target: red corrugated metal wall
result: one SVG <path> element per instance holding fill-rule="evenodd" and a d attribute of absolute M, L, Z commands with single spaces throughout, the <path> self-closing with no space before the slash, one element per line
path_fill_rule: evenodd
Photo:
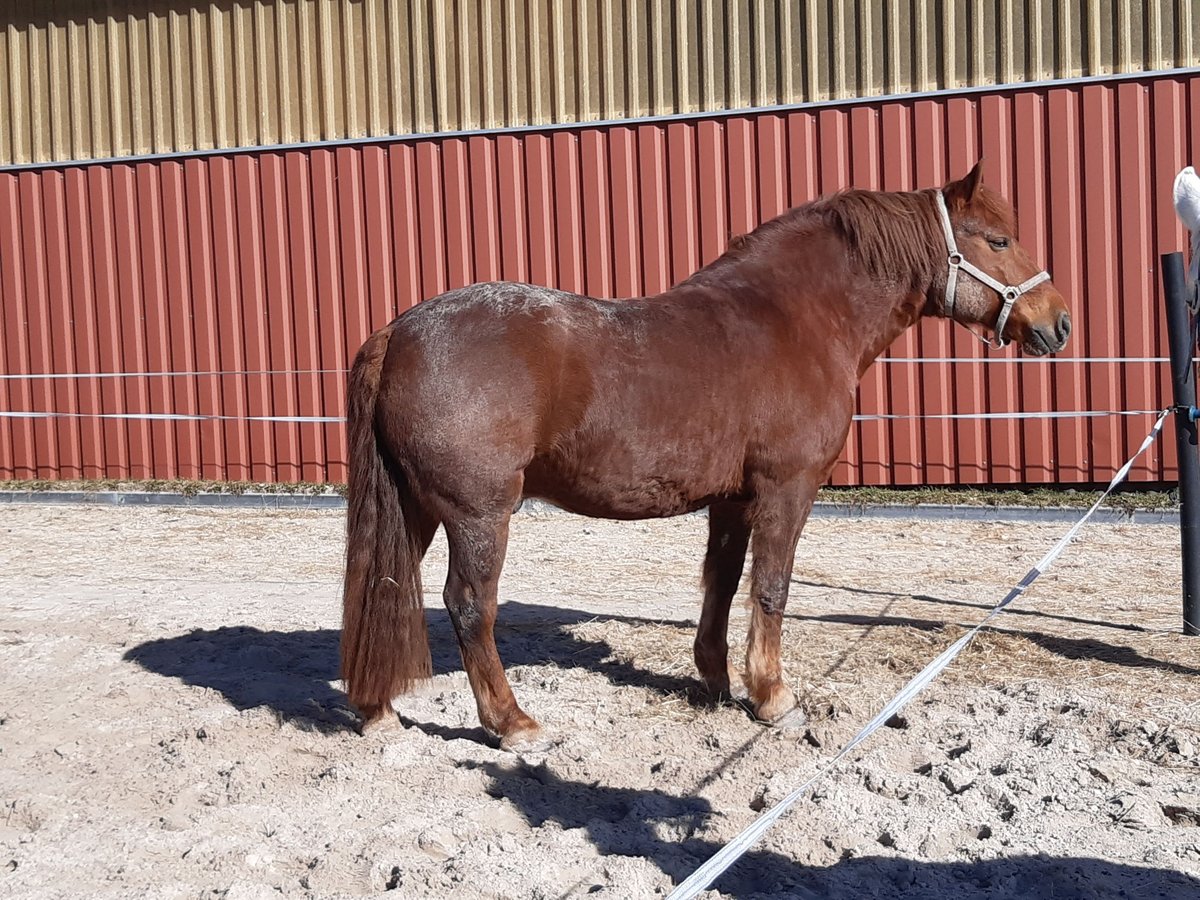
<path fill-rule="evenodd" d="M 0 410 L 77 412 L 80 418 L 0 419 L 0 478 L 185 478 L 344 481 L 346 457 L 342 424 L 255 422 L 245 416 L 341 416 L 345 368 L 364 336 L 422 298 L 474 281 L 511 278 L 609 297 L 658 292 L 720 254 L 729 238 L 798 203 L 846 186 L 903 189 L 937 185 L 986 156 L 986 179 L 1017 204 L 1023 242 L 1049 268 L 1076 315 L 1071 357 L 1165 357 L 1157 254 L 1185 246 L 1169 197 L 1176 171 L 1200 156 L 1200 77 L 1162 76 L 1116 82 L 1009 90 L 963 97 L 874 102 L 686 121 L 213 156 L 0 173 L 0 284 L 3 374 L 173 372 L 198 374 L 130 378 L 0 379 Z M 1149 427 L 1150 416 L 1080 419 L 861 421 L 854 425 L 835 482 L 874 484 L 1080 483 L 1106 480 Z M 863 379 L 859 412 L 918 413 L 1154 409 L 1168 402 L 1168 367 L 1157 362 L 922 363 L 882 360 Z M 929 321 L 897 342 L 889 357 L 980 358 L 983 350 L 964 330 Z M 1133 473 L 1140 482 L 1175 479 L 1171 442 L 1160 442 Z M 231 417 L 198 421 L 93 418 L 93 413 L 178 413 Z"/>

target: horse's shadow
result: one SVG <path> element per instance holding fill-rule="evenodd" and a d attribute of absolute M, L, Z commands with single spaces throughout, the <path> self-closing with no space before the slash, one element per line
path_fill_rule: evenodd
<path fill-rule="evenodd" d="M 790 855 L 752 848 L 714 886 L 734 898 L 780 898 L 925 896 L 932 898 L 1088 898 L 1100 896 L 1150 896 L 1169 899 L 1197 896 L 1195 879 L 1174 871 L 1128 866 L 1091 858 L 1017 857 L 979 862 L 930 863 L 889 856 L 848 856 L 827 867 L 800 866 Z M 124 657 L 149 670 L 219 692 L 238 709 L 265 707 L 300 727 L 338 731 L 354 722 L 343 693 L 330 684 L 337 676 L 339 631 L 333 630 L 272 631 L 242 626 L 204 630 L 148 642 L 130 649 Z M 676 794 L 677 786 L 664 784 L 660 789 L 621 788 L 566 780 L 543 765 L 514 767 L 471 762 L 489 777 L 487 793 L 507 799 L 534 828 L 551 821 L 564 829 L 582 828 L 601 854 L 645 857 L 678 884 L 722 845 L 703 834 L 715 811 L 705 798 Z M 553 664 L 589 668 L 618 683 L 674 692 L 694 688 L 694 680 L 650 673 L 618 660 L 607 641 L 581 639 L 569 626 L 597 619 L 673 625 L 691 633 L 692 623 L 596 616 L 586 612 L 508 602 L 496 635 L 502 656 L 510 665 Z M 429 609 L 431 651 L 437 675 L 461 668 L 452 628 L 443 610 Z M 444 729 L 421 723 L 410 723 L 444 736 L 481 739 L 481 729 Z"/>
<path fill-rule="evenodd" d="M 972 862 L 927 862 L 890 855 L 869 856 L 861 849 L 843 851 L 841 859 L 829 866 L 804 866 L 789 855 L 751 847 L 711 887 L 732 898 L 785 898 L 811 900 L 830 897 L 891 898 L 899 896 L 931 898 L 1065 900 L 1089 900 L 1100 897 L 1151 897 L 1173 900 L 1200 896 L 1200 881 L 1183 873 L 1083 857 L 1017 856 Z M 560 778 L 545 765 L 511 767 L 488 762 L 464 764 L 482 771 L 489 777 L 487 793 L 510 802 L 533 828 L 553 821 L 563 830 L 584 829 L 595 848 L 605 856 L 645 857 L 676 883 L 680 883 L 723 846 L 722 842 L 696 836 L 717 813 L 706 798 L 673 794 L 674 788 L 652 789 L 617 788 Z M 567 893 L 576 897 L 580 884 Z"/>
<path fill-rule="evenodd" d="M 343 692 L 330 683 L 338 679 L 340 631 L 329 629 L 285 631 L 263 630 L 250 626 L 229 626 L 148 641 L 129 649 L 123 658 L 151 671 L 196 686 L 218 691 L 239 710 L 263 707 L 272 710 L 280 720 L 326 732 L 354 726 L 355 720 Z M 499 654 L 507 667 L 552 663 L 562 668 L 583 668 L 603 675 L 615 684 L 637 686 L 668 694 L 685 694 L 692 702 L 705 702 L 697 680 L 650 672 L 618 659 L 608 641 L 585 639 L 570 631 L 571 626 L 596 620 L 676 626 L 691 633 L 694 623 L 607 615 L 510 601 L 504 604 L 495 631 Z M 453 629 L 445 609 L 431 608 L 426 611 L 434 676 L 461 670 L 462 665 Z"/>
<path fill-rule="evenodd" d="M 129 649 L 123 658 L 158 674 L 179 679 L 186 684 L 219 691 L 236 709 L 268 708 L 282 720 L 324 731 L 353 727 L 356 721 L 343 692 L 330 684 L 338 679 L 340 633 L 333 629 L 286 631 L 263 630 L 250 626 L 230 626 L 148 641 Z M 503 605 L 495 634 L 501 658 L 507 667 L 552 663 L 561 668 L 581 668 L 602 675 L 615 685 L 646 688 L 667 695 L 683 695 L 696 706 L 710 703 L 697 678 L 675 676 L 640 668 L 618 657 L 607 640 L 583 638 L 573 627 L 592 620 L 679 628 L 689 643 L 695 628 L 694 622 L 613 615 L 510 601 Z M 1013 632 L 1066 659 L 1103 661 L 1131 668 L 1154 668 L 1174 674 L 1200 674 L 1200 669 L 1145 656 L 1131 647 L 1090 639 L 1079 639 L 1014 628 Z M 462 670 L 454 630 L 444 609 L 433 607 L 426 609 L 434 675 Z M 788 620 L 873 627 L 901 626 L 937 630 L 946 622 L 902 617 L 843 614 L 810 615 L 788 613 Z"/>

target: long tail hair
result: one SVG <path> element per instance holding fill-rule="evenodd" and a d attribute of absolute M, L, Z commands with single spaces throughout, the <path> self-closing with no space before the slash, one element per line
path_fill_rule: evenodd
<path fill-rule="evenodd" d="M 392 330 L 385 328 L 372 335 L 359 350 L 349 376 L 348 401 L 349 484 L 341 652 L 341 669 L 350 702 L 369 717 L 391 709 L 389 701 L 432 673 L 420 578 L 420 561 L 425 549 L 412 517 L 421 515 L 401 468 L 390 458 L 380 438 L 375 418 L 382 365 Z"/>

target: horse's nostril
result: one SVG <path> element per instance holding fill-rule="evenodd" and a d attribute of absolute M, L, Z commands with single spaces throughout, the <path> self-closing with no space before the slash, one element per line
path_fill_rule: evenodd
<path fill-rule="evenodd" d="M 1065 342 L 1071 331 L 1071 320 L 1068 312 L 1063 312 L 1059 318 L 1057 326 L 1057 335 L 1060 341 Z"/>

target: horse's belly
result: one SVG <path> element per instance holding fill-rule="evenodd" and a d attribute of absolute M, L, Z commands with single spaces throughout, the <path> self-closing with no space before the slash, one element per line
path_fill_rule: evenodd
<path fill-rule="evenodd" d="M 709 505 L 716 497 L 699 498 L 687 497 L 652 486 L 632 485 L 622 490 L 588 490 L 585 485 L 530 485 L 528 482 L 523 496 L 546 501 L 570 512 L 591 517 L 627 520 L 670 517 L 691 512 Z"/>
<path fill-rule="evenodd" d="M 684 514 L 706 507 L 716 500 L 731 496 L 737 492 L 700 473 L 680 467 L 674 470 L 668 466 L 653 472 L 631 472 L 626 468 L 597 461 L 590 464 L 574 464 L 552 459 L 535 459 L 525 471 L 524 495 L 549 502 L 575 513 L 602 518 L 625 519 L 661 518 Z"/>

